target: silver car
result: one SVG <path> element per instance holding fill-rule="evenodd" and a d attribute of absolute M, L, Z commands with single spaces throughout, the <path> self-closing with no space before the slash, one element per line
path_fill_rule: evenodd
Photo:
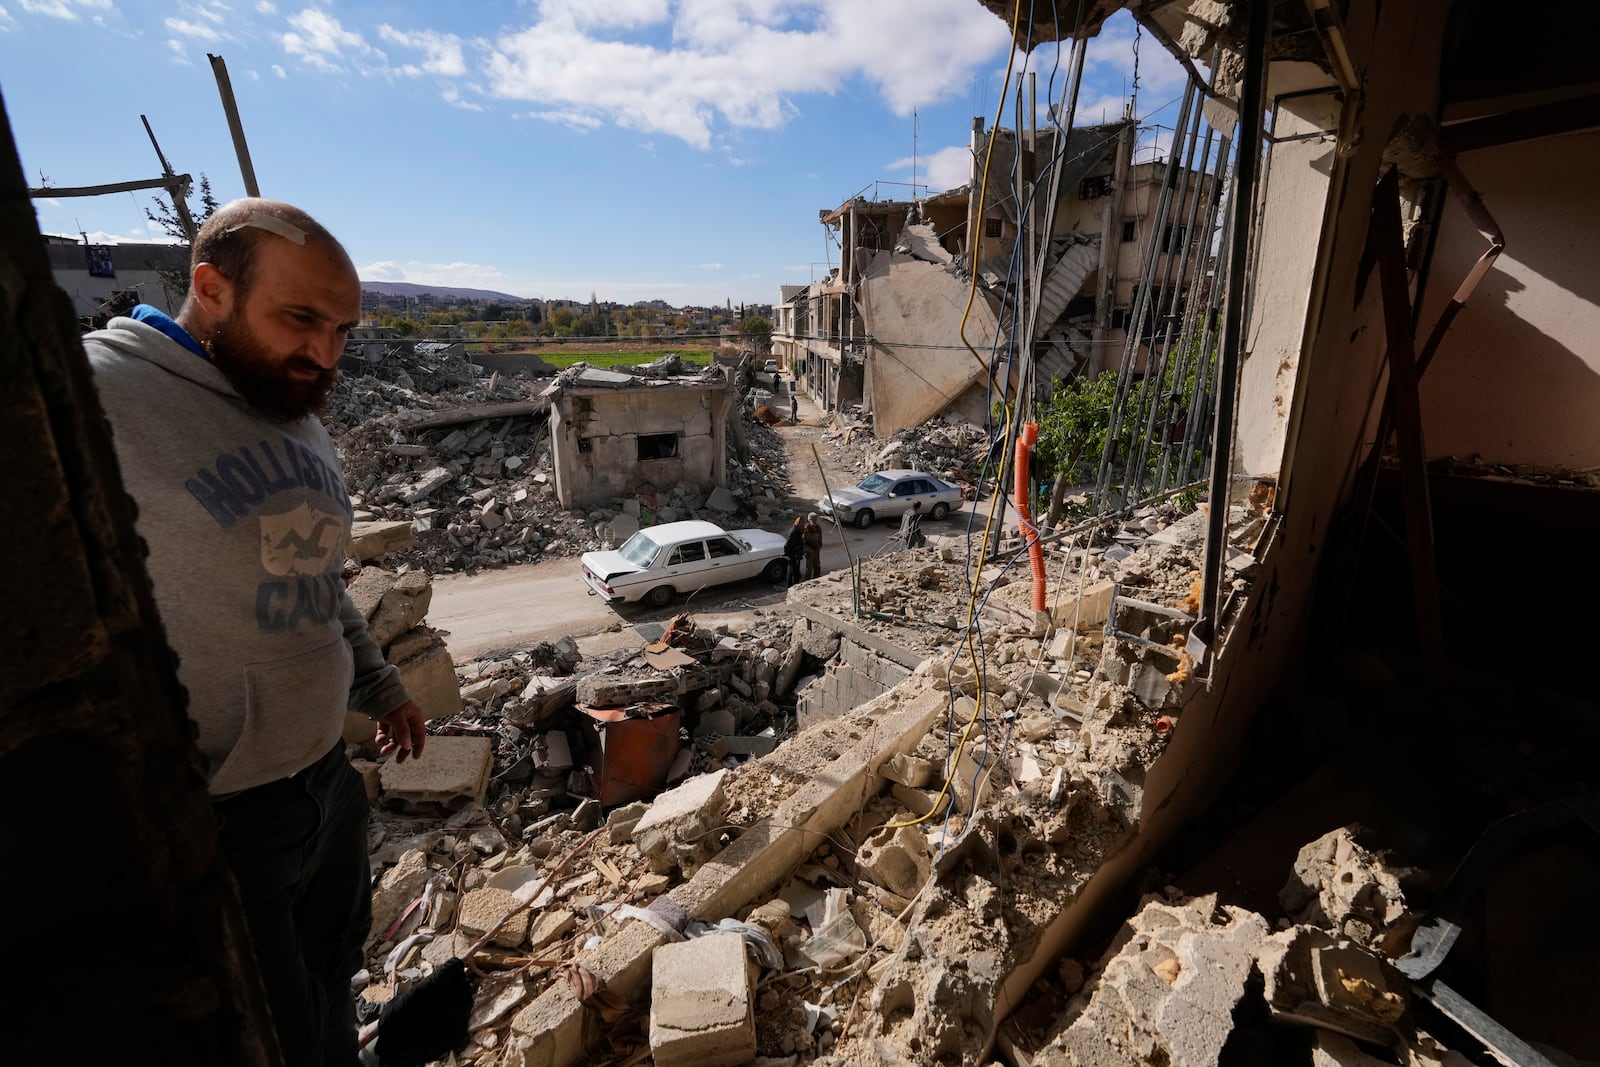
<path fill-rule="evenodd" d="M 839 489 L 817 502 L 818 511 L 831 516 L 841 523 L 851 523 L 860 528 L 870 527 L 877 519 L 898 516 L 909 510 L 915 501 L 922 501 L 922 514 L 933 519 L 942 519 L 962 505 L 962 491 L 927 473 L 902 469 L 877 471 L 852 487 Z"/>

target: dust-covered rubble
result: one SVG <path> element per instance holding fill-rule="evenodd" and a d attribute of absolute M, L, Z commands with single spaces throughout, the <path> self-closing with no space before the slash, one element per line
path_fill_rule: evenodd
<path fill-rule="evenodd" d="M 452 345 L 390 345 L 381 361 L 349 360 L 330 398 L 327 418 L 339 449 L 358 522 L 410 522 L 415 540 L 394 558 L 436 574 L 519 563 L 617 545 L 640 526 L 686 518 L 767 520 L 786 512 L 787 454 L 778 434 L 740 412 L 738 432 L 730 433 L 727 486 L 638 486 L 627 496 L 584 511 L 567 511 L 557 500 L 548 424 L 551 393 L 589 370 L 581 363 L 559 374 L 531 359 L 531 372 L 550 371 L 547 377 L 485 375 Z M 715 366 L 703 370 L 671 353 L 652 363 L 608 376 L 637 382 L 724 373 Z"/>

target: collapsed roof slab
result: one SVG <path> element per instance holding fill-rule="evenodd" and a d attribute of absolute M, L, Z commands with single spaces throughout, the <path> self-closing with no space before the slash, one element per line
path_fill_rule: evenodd
<path fill-rule="evenodd" d="M 922 260 L 886 252 L 863 252 L 857 298 L 872 334 L 870 385 L 875 432 L 884 438 L 939 414 L 988 373 L 987 361 L 997 332 L 996 318 L 985 297 L 970 298 L 970 284 L 946 268 Z M 962 341 L 963 335 L 978 353 L 978 360 Z"/>

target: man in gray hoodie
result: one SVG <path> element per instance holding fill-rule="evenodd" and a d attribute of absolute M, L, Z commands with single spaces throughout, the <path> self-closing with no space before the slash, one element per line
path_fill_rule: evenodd
<path fill-rule="evenodd" d="M 421 713 L 372 638 L 340 579 L 353 515 L 338 456 L 317 414 L 332 385 L 346 335 L 360 315 L 360 283 L 345 249 L 308 214 L 287 204 L 252 198 L 225 205 L 206 222 L 193 246 L 190 293 L 175 320 L 144 304 L 84 338 L 100 399 L 109 420 L 124 483 L 135 501 L 156 597 L 205 759 L 221 845 L 235 875 L 285 1064 L 341 1067 L 357 1063 L 351 983 L 370 924 L 366 790 L 344 756 L 342 730 L 347 708 L 376 718 L 380 747 L 400 760 L 422 754 L 426 737 Z"/>

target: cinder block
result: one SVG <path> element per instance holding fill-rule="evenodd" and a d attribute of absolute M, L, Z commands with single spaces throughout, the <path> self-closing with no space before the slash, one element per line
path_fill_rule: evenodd
<path fill-rule="evenodd" d="M 883 830 L 871 837 L 858 852 L 857 859 L 863 875 L 879 886 L 908 899 L 915 897 L 928 877 L 931 870 L 927 839 L 913 826 L 903 826 L 895 830 Z"/>
<path fill-rule="evenodd" d="M 491 943 L 508 948 L 517 948 L 526 940 L 530 924 L 528 908 L 518 905 L 512 893 L 501 888 L 484 888 L 469 892 L 461 898 L 457 908 L 460 928 L 477 939 L 510 912 L 517 911 L 492 938 Z"/>
<path fill-rule="evenodd" d="M 741 934 L 724 933 L 661 946 L 653 953 L 650 1025 L 650 1044 L 656 1067 L 732 1067 L 750 1062 L 756 1054 L 756 1038 L 753 1014 L 754 969 L 746 954 Z"/>
<path fill-rule="evenodd" d="M 380 778 L 385 801 L 412 804 L 436 804 L 455 809 L 483 802 L 491 770 L 492 744 L 487 737 L 439 737 L 428 738 L 424 755 L 419 759 L 410 759 L 403 763 L 391 760 L 383 765 Z"/>
<path fill-rule="evenodd" d="M 726 769 L 709 774 L 699 775 L 679 786 L 658 795 L 649 809 L 634 828 L 633 839 L 643 853 L 650 854 L 665 851 L 674 837 L 691 837 L 711 828 L 721 820 L 727 804 L 724 788 Z"/>
<path fill-rule="evenodd" d="M 388 552 L 403 552 L 415 544 L 414 530 L 410 521 L 353 522 L 348 554 L 362 562 L 380 558 Z"/>

